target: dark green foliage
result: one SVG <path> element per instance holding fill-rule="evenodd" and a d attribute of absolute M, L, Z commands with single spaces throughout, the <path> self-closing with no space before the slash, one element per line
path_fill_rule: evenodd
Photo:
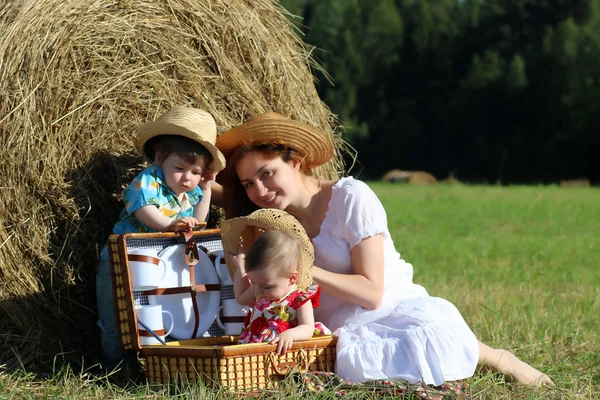
<path fill-rule="evenodd" d="M 600 136 L 596 131 L 600 126 L 600 0 L 287 0 L 281 4 L 301 16 L 306 42 L 316 47 L 315 54 L 331 77 L 317 76 L 320 96 L 340 118 L 346 127 L 346 136 L 357 149 L 365 176 L 375 179 L 391 168 L 428 170 L 441 179 L 453 171 L 462 180 L 511 183 L 524 182 L 545 182 L 586 177 L 596 183 L 600 182 L 600 163 L 594 160 L 600 150 Z"/>

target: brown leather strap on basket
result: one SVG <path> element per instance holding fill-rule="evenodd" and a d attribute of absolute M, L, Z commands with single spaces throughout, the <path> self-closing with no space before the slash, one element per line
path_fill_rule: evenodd
<path fill-rule="evenodd" d="M 146 337 L 155 337 L 151 333 L 145 330 L 141 329 L 139 329 L 138 332 L 139 336 Z M 157 329 L 159 330 L 154 330 L 154 333 L 159 336 L 164 336 L 165 334 L 165 330 L 163 329 Z"/>
<path fill-rule="evenodd" d="M 190 286 L 186 286 L 182 287 L 160 288 L 146 290 L 142 292 L 145 296 L 152 295 L 166 295 L 175 294 L 190 293 Z M 221 288 L 220 284 L 199 284 L 195 285 L 195 289 L 196 293 L 200 292 L 219 291 Z"/>
<path fill-rule="evenodd" d="M 138 254 L 128 254 L 127 259 L 128 257 L 128 261 L 133 261 L 149 263 L 157 265 L 159 265 L 160 261 L 158 258 L 150 256 Z"/>
<path fill-rule="evenodd" d="M 185 263 L 189 266 L 190 282 L 189 291 L 191 296 L 195 319 L 194 329 L 191 338 L 196 338 L 197 332 L 199 327 L 200 317 L 197 301 L 197 294 L 195 280 L 195 272 L 194 268 L 198 261 L 199 257 L 197 243 L 192 231 L 188 232 L 184 231 L 183 235 L 185 239 Z"/>

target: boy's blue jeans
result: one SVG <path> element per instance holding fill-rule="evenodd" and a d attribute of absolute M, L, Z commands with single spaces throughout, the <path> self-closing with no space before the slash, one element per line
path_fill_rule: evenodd
<path fill-rule="evenodd" d="M 101 344 L 103 355 L 103 363 L 108 368 L 114 367 L 121 361 L 134 355 L 134 351 L 126 351 L 122 348 L 118 334 L 117 327 L 116 311 L 114 302 L 112 276 L 108 254 L 108 250 L 105 245 L 97 267 L 96 282 L 96 293 L 98 320 L 96 324 L 100 327 Z"/>

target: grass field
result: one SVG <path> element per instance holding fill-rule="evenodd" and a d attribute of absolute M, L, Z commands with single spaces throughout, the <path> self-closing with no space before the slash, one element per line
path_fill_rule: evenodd
<path fill-rule="evenodd" d="M 457 306 L 480 340 L 491 346 L 509 349 L 525 361 L 546 373 L 557 383 L 557 389 L 535 389 L 509 385 L 493 374 L 477 374 L 468 381 L 475 399 L 600 399 L 600 190 L 595 188 L 465 186 L 461 185 L 425 187 L 371 183 L 388 212 L 388 223 L 398 251 L 415 267 L 415 281 L 425 286 L 431 295 L 447 298 Z M 184 391 L 168 394 L 137 385 L 124 388 L 109 383 L 107 377 L 62 369 L 42 382 L 25 373 L 0 373 L 0 394 L 5 397 L 26 398 L 179 398 L 221 398 L 220 394 L 201 387 L 188 388 Z M 265 394 L 264 398 L 285 398 L 292 396 L 310 398 L 334 398 L 334 393 L 310 394 L 295 393 L 290 391 L 280 394 Z M 344 397 L 364 399 L 365 393 L 356 393 Z"/>

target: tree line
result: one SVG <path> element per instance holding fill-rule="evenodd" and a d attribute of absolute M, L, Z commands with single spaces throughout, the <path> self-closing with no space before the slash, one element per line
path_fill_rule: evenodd
<path fill-rule="evenodd" d="M 357 150 L 361 177 L 376 179 L 390 169 L 425 170 L 442 179 L 452 173 L 462 180 L 475 182 L 528 183 L 549 183 L 565 179 L 588 178 L 594 183 L 600 182 L 600 162 L 594 160 L 600 152 L 600 139 L 597 131 L 600 126 L 600 0 L 282 0 L 281 4 L 292 13 L 305 42 L 314 47 L 313 54 L 330 77 L 315 69 L 317 88 L 322 99 L 342 121 L 344 135 Z"/>

